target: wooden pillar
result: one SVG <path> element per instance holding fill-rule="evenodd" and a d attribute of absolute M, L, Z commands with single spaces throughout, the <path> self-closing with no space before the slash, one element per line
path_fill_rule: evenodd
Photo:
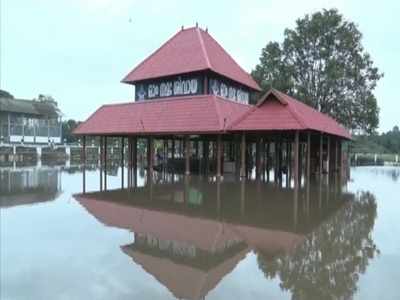
<path fill-rule="evenodd" d="M 310 180 L 311 170 L 311 134 L 309 131 L 307 134 L 307 149 L 306 166 L 306 178 L 307 182 L 311 181 Z"/>
<path fill-rule="evenodd" d="M 148 178 L 149 176 L 152 180 L 153 171 L 154 159 L 154 139 L 153 137 L 149 137 L 148 139 L 147 152 L 147 156 Z"/>
<path fill-rule="evenodd" d="M 240 200 L 241 205 L 240 206 L 241 216 L 244 217 L 245 213 L 245 206 L 246 190 L 246 180 L 242 180 L 241 185 L 241 189 L 240 193 L 241 197 L 241 202 Z"/>
<path fill-rule="evenodd" d="M 323 135 L 321 132 L 320 137 L 319 154 L 319 167 L 320 179 L 321 179 L 323 172 Z"/>
<path fill-rule="evenodd" d="M 137 137 L 133 137 L 131 143 L 131 154 L 130 152 L 131 158 L 131 163 L 132 161 L 131 168 L 131 186 L 132 184 L 135 188 L 137 185 L 137 145 L 138 141 Z"/>
<path fill-rule="evenodd" d="M 217 164 L 217 170 L 216 174 L 218 178 L 219 177 L 222 175 L 221 169 L 222 159 L 222 144 L 221 137 L 220 133 L 217 137 L 217 158 L 216 156 Z"/>
<path fill-rule="evenodd" d="M 167 141 L 164 137 L 163 141 L 162 154 L 162 169 L 164 174 L 166 170 L 167 154 L 167 150 L 168 144 L 167 146 Z"/>
<path fill-rule="evenodd" d="M 217 197 L 216 195 L 217 201 L 217 212 L 219 216 L 221 209 L 221 181 L 220 177 L 217 177 L 216 184 L 217 182 L 216 186 L 217 190 Z"/>
<path fill-rule="evenodd" d="M 104 136 L 104 189 L 106 192 L 107 188 L 107 136 Z"/>
<path fill-rule="evenodd" d="M 293 205 L 293 228 L 296 232 L 297 229 L 298 221 L 298 180 L 295 179 L 294 198 Z M 298 155 L 298 142 L 296 143 L 295 141 L 295 151 Z M 295 159 L 295 166 L 296 164 L 296 157 Z M 295 173 L 295 177 L 296 179 L 296 171 Z M 297 159 L 297 164 L 298 162 L 298 157 Z M 296 149 L 296 147 L 297 148 L 297 152 Z M 296 170 L 296 165 L 295 168 Z M 297 147 L 296 146 L 297 143 Z M 298 132 L 297 133 L 298 135 Z M 298 166 L 297 167 L 298 169 Z"/>
<path fill-rule="evenodd" d="M 335 140 L 335 173 L 338 173 L 339 168 L 338 166 L 339 160 L 338 162 L 339 156 L 339 140 L 337 137 Z"/>
<path fill-rule="evenodd" d="M 278 181 L 278 171 L 279 167 L 278 165 L 279 159 L 278 155 L 279 151 L 279 147 L 276 136 L 274 139 L 274 183 L 277 183 Z"/>
<path fill-rule="evenodd" d="M 288 149 L 287 156 L 288 154 L 287 161 L 287 169 L 288 183 L 289 188 L 291 184 L 292 172 L 292 142 L 288 142 L 287 145 Z"/>
<path fill-rule="evenodd" d="M 262 138 L 258 137 L 256 139 L 256 179 L 260 179 L 261 169 L 261 139 Z"/>
<path fill-rule="evenodd" d="M 207 174 L 208 174 L 209 168 L 209 141 L 207 140 L 202 143 L 204 143 L 203 146 L 204 165 L 204 173 Z"/>
<path fill-rule="evenodd" d="M 260 160 L 261 171 L 260 169 L 261 175 L 261 179 L 264 180 L 265 178 L 265 142 L 264 138 L 261 138 L 260 141 Z"/>
<path fill-rule="evenodd" d="M 294 151 L 294 179 L 295 189 L 297 189 L 299 185 L 299 131 L 297 131 L 295 132 Z"/>
<path fill-rule="evenodd" d="M 331 171 L 330 168 L 330 137 L 328 134 L 327 139 L 327 171 L 328 175 L 329 175 Z"/>
<path fill-rule="evenodd" d="M 103 189 L 103 154 L 104 156 L 103 150 L 104 152 L 103 145 L 103 137 L 101 136 L 99 137 L 100 141 L 99 139 L 100 154 L 99 156 L 100 166 L 100 191 L 104 190 Z"/>
<path fill-rule="evenodd" d="M 185 175 L 190 175 L 190 141 L 189 136 L 185 136 Z"/>
<path fill-rule="evenodd" d="M 124 137 L 121 137 L 121 187 L 123 190 L 124 186 L 124 143 L 125 145 L 124 141 Z"/>
<path fill-rule="evenodd" d="M 82 148 L 81 161 L 83 168 L 83 193 L 87 192 L 86 191 L 86 136 L 83 136 L 82 139 Z"/>
<path fill-rule="evenodd" d="M 127 157 L 128 161 L 127 172 L 127 184 L 128 188 L 130 188 L 132 184 L 132 138 L 130 137 L 128 137 L 128 142 Z"/>
<path fill-rule="evenodd" d="M 298 153 L 299 151 L 298 158 L 298 165 L 299 163 L 298 170 L 298 179 L 301 187 L 302 178 L 303 174 L 303 158 L 304 154 L 303 143 L 302 144 L 299 140 L 299 144 Z M 299 134 L 300 136 L 300 133 Z"/>
<path fill-rule="evenodd" d="M 270 144 L 267 140 L 266 147 L 266 172 L 267 182 L 269 182 L 270 178 L 270 171 L 269 173 L 270 169 Z"/>
<path fill-rule="evenodd" d="M 241 138 L 241 158 L 240 173 L 240 177 L 245 177 L 246 175 L 246 137 L 244 132 L 243 131 Z"/>
<path fill-rule="evenodd" d="M 172 149 L 171 156 L 172 162 L 175 158 L 175 139 L 172 139 Z"/>
<path fill-rule="evenodd" d="M 199 157 L 199 143 L 197 139 L 195 142 L 194 140 L 195 154 L 195 158 L 198 159 Z"/>
<path fill-rule="evenodd" d="M 286 187 L 289 188 L 290 186 L 290 143 L 288 142 L 285 143 L 286 149 L 286 162 L 285 160 L 286 168 Z"/>
<path fill-rule="evenodd" d="M 339 143 L 339 173 L 341 182 L 342 182 L 343 176 L 343 153 L 342 144 L 342 140 L 340 140 Z"/>
<path fill-rule="evenodd" d="M 280 185 L 281 185 L 283 180 L 282 181 L 283 174 L 282 170 L 283 164 L 283 145 L 282 140 L 283 139 L 279 138 L 279 142 L 278 163 L 278 180 Z"/>

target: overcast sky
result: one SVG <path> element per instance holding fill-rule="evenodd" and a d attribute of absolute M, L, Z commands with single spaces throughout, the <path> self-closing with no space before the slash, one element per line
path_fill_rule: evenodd
<path fill-rule="evenodd" d="M 386 76 L 380 80 L 375 93 L 381 110 L 380 119 L 380 131 L 385 131 L 400 123 L 399 87 L 400 83 L 400 19 L 398 15 L 400 8 L 400 1 L 357 1 L 344 0 L 272 1 L 202 1 L 108 0 L 0 0 L 1 6 L 1 87 L 19 98 L 34 98 L 40 93 L 52 95 L 58 102 L 66 118 L 86 119 L 100 104 L 133 101 L 134 87 L 119 82 L 129 71 L 163 43 L 184 25 L 188 28 L 198 22 L 200 27 L 208 27 L 210 33 L 248 72 L 257 64 L 261 49 L 270 41 L 282 41 L 284 28 L 293 28 L 297 18 L 324 8 L 337 8 L 346 18 L 355 22 L 364 36 L 363 45 L 370 54 L 376 65 Z"/>

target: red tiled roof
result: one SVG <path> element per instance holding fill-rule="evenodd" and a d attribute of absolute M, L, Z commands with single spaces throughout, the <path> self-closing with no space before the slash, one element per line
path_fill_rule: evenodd
<path fill-rule="evenodd" d="M 205 299 L 207 294 L 216 287 L 225 275 L 230 273 L 247 254 L 250 250 L 246 248 L 236 253 L 232 256 L 228 256 L 224 261 L 207 271 L 197 268 L 179 263 L 167 258 L 153 256 L 130 248 L 129 246 L 121 246 L 122 251 L 131 257 L 135 263 L 141 265 L 146 272 L 152 275 L 161 283 L 178 299 Z"/>
<path fill-rule="evenodd" d="M 236 131 L 249 130 L 247 131 L 290 130 L 315 130 L 345 138 L 351 139 L 350 133 L 342 126 L 332 118 L 283 93 L 276 90 L 272 89 L 263 96 L 256 106 L 240 117 L 230 125 L 228 130 Z"/>
<path fill-rule="evenodd" d="M 253 78 L 237 64 L 234 60 L 222 47 L 218 42 L 205 31 L 197 27 L 193 27 L 179 31 L 157 50 L 132 70 L 122 81 L 126 83 L 133 83 L 137 81 L 197 71 L 210 70 L 251 88 L 260 91 L 260 88 Z"/>
<path fill-rule="evenodd" d="M 113 134 L 117 135 L 140 134 L 161 134 L 165 133 L 174 134 L 192 133 L 196 134 L 203 133 L 211 133 L 224 132 L 230 123 L 249 110 L 253 106 L 238 103 L 213 95 L 198 95 L 200 96 L 181 97 L 164 99 L 150 100 L 120 104 L 109 105 L 105 105 L 100 108 L 74 131 L 74 134 L 101 135 Z"/>

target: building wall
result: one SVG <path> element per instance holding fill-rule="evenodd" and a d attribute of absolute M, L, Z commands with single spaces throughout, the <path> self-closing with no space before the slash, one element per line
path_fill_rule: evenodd
<path fill-rule="evenodd" d="M 52 143 L 58 144 L 62 142 L 62 133 L 61 118 L 56 119 L 38 118 L 39 117 L 15 113 L 10 113 L 0 112 L 0 137 L 2 142 L 19 143 L 43 144 Z"/>

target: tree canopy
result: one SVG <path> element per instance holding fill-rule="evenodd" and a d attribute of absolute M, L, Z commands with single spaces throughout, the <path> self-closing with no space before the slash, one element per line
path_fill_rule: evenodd
<path fill-rule="evenodd" d="M 383 75 L 374 65 L 370 56 L 362 46 L 362 34 L 354 23 L 346 20 L 336 9 L 320 11 L 296 20 L 296 29 L 285 29 L 284 34 L 284 39 L 283 43 L 269 42 L 262 50 L 259 63 L 251 73 L 254 78 L 265 91 L 272 87 L 295 97 L 318 110 L 331 116 L 351 130 L 371 133 L 375 131 L 379 123 L 379 109 L 373 92 L 378 81 Z"/>
<path fill-rule="evenodd" d="M 68 143 L 73 143 L 78 141 L 78 137 L 72 134 L 74 130 L 80 123 L 79 121 L 76 121 L 72 119 L 70 119 L 62 122 L 62 128 L 63 136 L 64 140 Z"/>
<path fill-rule="evenodd" d="M 398 126 L 394 126 L 393 129 L 379 135 L 378 134 L 368 135 L 360 135 L 355 137 L 352 143 L 352 147 L 351 149 L 353 153 L 383 153 L 400 154 L 400 131 Z"/>
<path fill-rule="evenodd" d="M 3 98 L 14 98 L 14 96 L 12 94 L 5 90 L 1 90 L 0 88 L 0 97 Z"/>
<path fill-rule="evenodd" d="M 307 236 L 304 242 L 291 253 L 281 254 L 271 259 L 259 252 L 258 257 L 258 264 L 267 279 L 279 278 L 281 290 L 290 291 L 292 295 L 291 299 L 352 299 L 354 294 L 357 290 L 357 286 L 360 275 L 365 273 L 369 264 L 380 252 L 371 235 L 377 214 L 377 206 L 375 196 L 368 192 L 361 192 L 354 201 L 350 201 L 332 216 L 322 223 L 320 227 Z"/>

